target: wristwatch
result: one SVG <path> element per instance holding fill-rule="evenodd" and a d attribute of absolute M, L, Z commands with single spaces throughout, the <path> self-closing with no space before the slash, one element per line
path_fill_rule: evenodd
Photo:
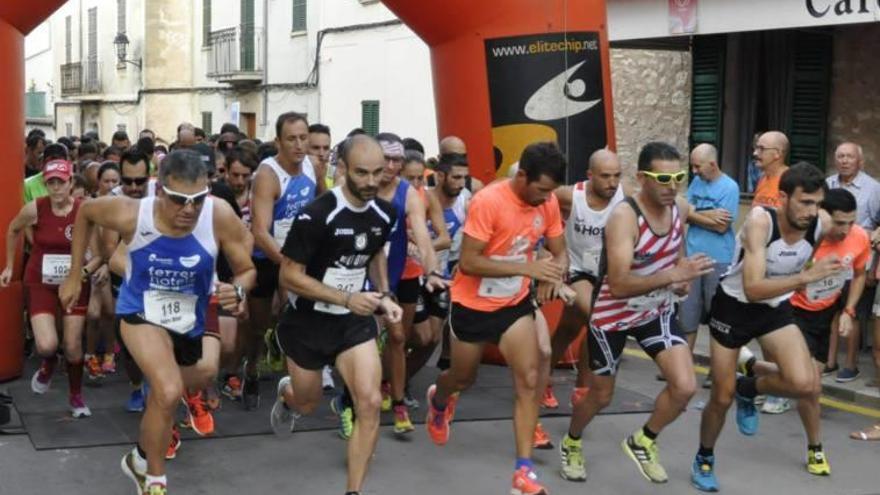
<path fill-rule="evenodd" d="M 91 274 L 90 273 L 87 267 L 83 266 L 81 273 L 82 279 L 84 281 L 88 281 Z"/>
<path fill-rule="evenodd" d="M 235 291 L 236 298 L 239 303 L 243 301 L 245 299 L 246 295 L 244 288 L 240 285 L 234 283 L 233 287 Z"/>

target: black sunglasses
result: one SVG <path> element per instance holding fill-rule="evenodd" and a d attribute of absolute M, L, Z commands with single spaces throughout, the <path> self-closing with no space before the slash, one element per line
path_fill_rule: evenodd
<path fill-rule="evenodd" d="M 127 186 L 134 185 L 141 186 L 147 183 L 149 179 L 148 177 L 138 177 L 134 178 L 128 177 L 122 177 L 121 182 L 125 185 L 129 185 Z"/>

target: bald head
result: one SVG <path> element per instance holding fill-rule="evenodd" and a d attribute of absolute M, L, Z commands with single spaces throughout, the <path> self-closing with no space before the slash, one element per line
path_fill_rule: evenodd
<path fill-rule="evenodd" d="M 356 135 L 345 140 L 340 147 L 340 163 L 344 164 L 345 172 L 345 180 L 343 186 L 357 201 L 362 203 L 372 200 L 376 195 L 385 165 L 384 153 L 380 144 L 373 138 L 367 135 Z"/>
<path fill-rule="evenodd" d="M 616 193 L 619 187 L 622 174 L 621 167 L 617 155 L 612 151 L 605 149 L 599 149 L 590 156 L 589 163 L 589 187 L 592 193 L 597 196 L 606 200 L 610 200 Z"/>
<path fill-rule="evenodd" d="M 590 172 L 595 173 L 600 166 L 607 164 L 611 164 L 619 168 L 619 161 L 617 155 L 612 151 L 603 148 L 596 151 L 590 156 L 588 164 L 589 170 Z"/>
<path fill-rule="evenodd" d="M 691 161 L 695 160 L 711 162 L 717 162 L 717 149 L 711 144 L 707 143 L 703 143 L 696 146 L 691 153 Z"/>
<path fill-rule="evenodd" d="M 450 153 L 467 154 L 466 146 L 463 140 L 456 136 L 447 136 L 440 141 L 439 146 L 439 152 L 441 155 Z"/>
<path fill-rule="evenodd" d="M 765 173 L 774 174 L 781 171 L 781 167 L 785 166 L 790 146 L 789 140 L 783 132 L 775 131 L 769 131 L 760 135 L 755 146 L 753 155 L 758 165 Z"/>
<path fill-rule="evenodd" d="M 721 173 L 718 163 L 718 155 L 717 150 L 713 145 L 706 143 L 698 144 L 691 152 L 690 157 L 690 162 L 693 172 L 706 182 L 714 181 Z"/>

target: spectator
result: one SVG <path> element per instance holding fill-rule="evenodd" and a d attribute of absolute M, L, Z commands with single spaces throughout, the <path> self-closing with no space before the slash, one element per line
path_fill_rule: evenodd
<path fill-rule="evenodd" d="M 129 137 L 127 133 L 122 130 L 117 130 L 113 135 L 111 141 L 111 147 L 117 148 L 120 152 L 127 150 L 131 145 Z"/>
<path fill-rule="evenodd" d="M 39 173 L 42 165 L 42 157 L 46 143 L 45 137 L 41 133 L 31 132 L 26 139 L 25 162 L 25 178 L 30 177 Z"/>

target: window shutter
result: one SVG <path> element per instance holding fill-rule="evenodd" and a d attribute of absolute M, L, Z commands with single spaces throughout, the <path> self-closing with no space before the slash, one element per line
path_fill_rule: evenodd
<path fill-rule="evenodd" d="M 307 9 L 306 0 L 293 0 L 293 14 L 292 31 L 296 32 L 299 31 L 305 31 L 307 28 L 307 17 L 306 13 Z"/>
<path fill-rule="evenodd" d="M 719 36 L 699 36 L 693 38 L 692 53 L 693 66 L 692 72 L 691 131 L 689 140 L 692 148 L 695 144 L 705 143 L 713 144 L 721 152 L 723 113 L 724 75 L 726 43 L 725 35 Z"/>
<path fill-rule="evenodd" d="M 362 129 L 369 135 L 374 136 L 378 134 L 379 130 L 379 100 L 366 100 L 362 102 Z"/>
<path fill-rule="evenodd" d="M 26 117 L 31 118 L 41 118 L 46 116 L 46 92 L 26 92 Z"/>
<path fill-rule="evenodd" d="M 240 1 L 242 23 L 240 29 L 240 70 L 245 71 L 251 71 L 255 70 L 255 9 L 254 0 L 242 0 Z"/>
<path fill-rule="evenodd" d="M 202 24 L 203 38 L 203 46 L 210 46 L 211 21 L 211 0 L 203 0 Z"/>
<path fill-rule="evenodd" d="M 117 0 L 117 33 L 126 33 L 126 0 Z"/>
<path fill-rule="evenodd" d="M 201 127 L 207 135 L 213 134 L 212 125 L 212 112 L 201 112 Z"/>
<path fill-rule="evenodd" d="M 791 142 L 790 163 L 805 161 L 816 165 L 824 171 L 826 163 L 826 140 L 829 103 L 832 54 L 832 37 L 829 33 L 806 32 L 797 32 L 793 75 L 792 104 L 789 125 L 789 137 Z"/>

